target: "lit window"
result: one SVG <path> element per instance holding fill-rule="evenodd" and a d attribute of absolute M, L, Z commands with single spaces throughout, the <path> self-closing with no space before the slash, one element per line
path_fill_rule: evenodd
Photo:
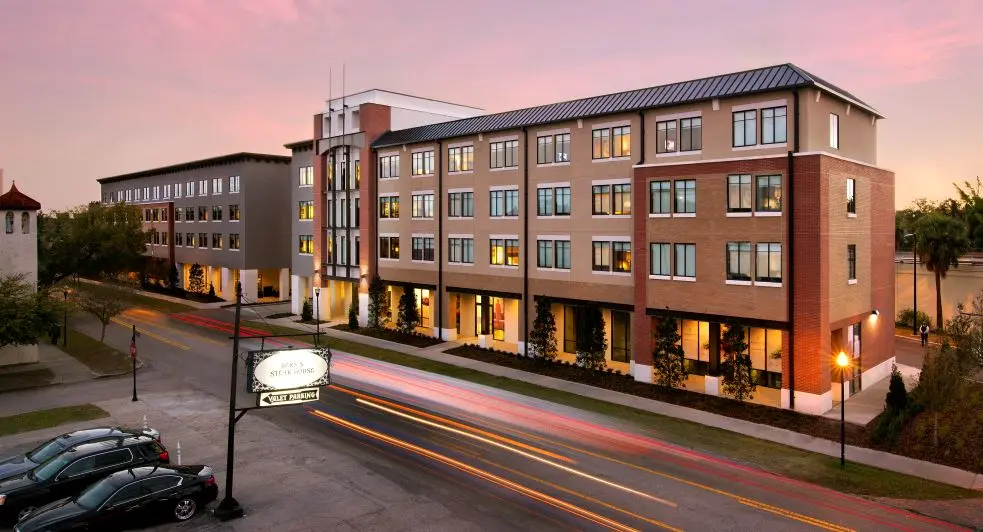
<path fill-rule="evenodd" d="M 299 220 L 313 220 L 314 216 L 314 204 L 313 200 L 308 200 L 304 201 L 299 201 Z"/>
<path fill-rule="evenodd" d="M 313 253 L 313 246 L 314 244 L 313 235 L 298 235 L 298 253 L 308 255 Z"/>
<path fill-rule="evenodd" d="M 313 166 L 307 166 L 299 168 L 299 187 L 306 187 L 313 186 L 314 182 L 313 171 Z"/>
<path fill-rule="evenodd" d="M 434 150 L 427 150 L 429 151 L 416 152 L 412 154 L 412 175 L 417 176 L 426 175 L 430 175 L 434 173 Z"/>
<path fill-rule="evenodd" d="M 399 219 L 399 196 L 386 196 L 379 198 L 379 219 Z"/>
<path fill-rule="evenodd" d="M 434 194 L 414 194 L 412 197 L 411 214 L 413 218 L 422 218 L 424 219 L 433 218 L 434 200 Z"/>
<path fill-rule="evenodd" d="M 839 138 L 839 118 L 837 114 L 832 114 L 831 112 L 829 122 L 829 143 L 831 148 L 835 149 L 839 149 L 840 145 Z"/>
<path fill-rule="evenodd" d="M 757 187 L 756 210 L 759 212 L 782 212 L 782 192 L 781 175 L 774 175 L 770 176 L 757 176 Z"/>
<path fill-rule="evenodd" d="M 674 213 L 695 213 L 696 191 L 695 186 L 696 180 L 678 180 L 674 182 L 675 190 L 675 200 Z"/>
<path fill-rule="evenodd" d="M 855 179 L 849 178 L 847 180 L 846 202 L 847 212 L 851 214 L 856 214 L 856 184 Z"/>

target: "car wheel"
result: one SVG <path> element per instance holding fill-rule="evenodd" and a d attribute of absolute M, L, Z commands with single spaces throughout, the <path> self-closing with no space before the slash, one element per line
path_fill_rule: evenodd
<path fill-rule="evenodd" d="M 21 509 L 18 513 L 18 521 L 22 520 L 38 508 L 32 506 L 28 506 Z"/>
<path fill-rule="evenodd" d="M 192 518 L 196 514 L 197 508 L 197 502 L 192 498 L 186 497 L 179 500 L 174 507 L 174 517 L 179 521 L 186 521 Z"/>

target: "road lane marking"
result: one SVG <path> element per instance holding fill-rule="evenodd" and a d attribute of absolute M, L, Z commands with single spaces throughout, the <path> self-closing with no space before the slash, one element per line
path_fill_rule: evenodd
<path fill-rule="evenodd" d="M 332 385 L 331 387 L 337 390 L 355 397 L 364 399 L 387 405 L 388 406 L 410 412 L 419 416 L 442 422 L 455 427 L 474 432 L 486 437 L 494 439 L 501 442 L 506 443 L 562 461 L 569 463 L 576 463 L 576 461 L 568 457 L 526 444 L 510 438 L 450 420 L 388 401 L 379 398 L 373 397 L 351 390 Z"/>
<path fill-rule="evenodd" d="M 123 314 L 125 318 L 139 323 L 143 323 L 149 326 L 158 327 L 165 330 L 184 336 L 201 341 L 223 346 L 227 345 L 227 343 L 215 340 L 199 334 L 188 331 L 141 316 L 135 316 L 131 309 Z"/>
<path fill-rule="evenodd" d="M 138 331 L 139 334 L 147 336 L 158 341 L 186 351 L 191 350 L 188 346 L 170 339 L 149 331 L 143 328 Z M 130 329 L 135 325 L 133 324 L 114 317 L 112 318 L 112 322 L 123 327 Z"/>
<path fill-rule="evenodd" d="M 357 397 L 356 401 L 397 416 L 476 440 L 553 467 L 577 476 L 656 502 L 675 508 L 677 507 L 677 503 L 636 490 L 561 464 L 481 436 L 404 413 Z"/>
<path fill-rule="evenodd" d="M 581 507 L 572 504 L 483 470 L 438 453 L 373 430 L 316 409 L 310 409 L 310 413 L 318 417 L 354 431 L 434 460 L 523 495 L 604 527 L 614 530 L 629 532 L 641 532 L 636 529 L 623 524 Z"/>

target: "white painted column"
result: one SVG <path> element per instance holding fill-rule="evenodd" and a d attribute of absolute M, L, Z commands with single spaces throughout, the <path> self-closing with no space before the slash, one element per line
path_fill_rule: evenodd
<path fill-rule="evenodd" d="M 279 301 L 286 301 L 290 292 L 290 272 L 288 268 L 281 268 L 279 274 L 278 290 L 279 292 Z"/>
<path fill-rule="evenodd" d="M 302 311 L 303 301 L 305 295 L 300 277 L 296 275 L 290 275 L 291 291 L 291 313 L 298 315 L 300 315 Z"/>
<path fill-rule="evenodd" d="M 242 294 L 246 302 L 252 303 L 257 301 L 257 293 L 258 271 L 254 269 L 252 270 L 240 270 L 240 275 L 239 280 L 242 286 Z"/>
<path fill-rule="evenodd" d="M 366 327 L 368 324 L 368 309 L 370 300 L 369 298 L 369 294 L 360 292 L 357 296 L 359 303 L 359 318 L 358 318 L 360 327 Z"/>
<path fill-rule="evenodd" d="M 323 321 L 327 321 L 331 319 L 330 308 L 331 290 L 327 287 L 321 287 L 320 290 L 319 296 L 315 297 L 314 291 L 317 287 L 312 287 L 309 296 L 313 304 L 314 318 L 319 319 Z"/>

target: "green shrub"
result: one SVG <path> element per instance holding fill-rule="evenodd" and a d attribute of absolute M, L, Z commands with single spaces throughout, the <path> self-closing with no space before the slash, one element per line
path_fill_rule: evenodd
<path fill-rule="evenodd" d="M 913 327 L 914 311 L 910 308 L 904 308 L 898 312 L 896 323 L 897 326 Z M 931 325 L 932 319 L 927 313 L 919 310 L 918 313 L 918 325 L 926 324 L 927 325 Z"/>

